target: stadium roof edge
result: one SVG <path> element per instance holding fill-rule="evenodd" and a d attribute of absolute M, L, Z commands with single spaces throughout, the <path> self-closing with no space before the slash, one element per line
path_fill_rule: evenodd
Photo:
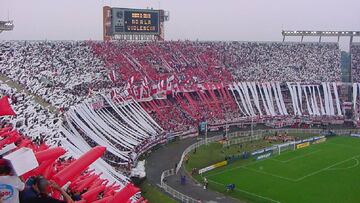
<path fill-rule="evenodd" d="M 320 36 L 339 37 L 344 36 L 348 37 L 355 36 L 360 36 L 360 31 L 313 31 L 309 30 L 305 31 L 287 30 L 283 30 L 282 33 L 283 36 Z"/>

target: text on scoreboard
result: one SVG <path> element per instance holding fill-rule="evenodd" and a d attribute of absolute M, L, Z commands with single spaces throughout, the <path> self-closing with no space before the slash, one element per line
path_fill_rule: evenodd
<path fill-rule="evenodd" d="M 152 10 L 130 9 L 116 8 L 112 8 L 112 28 L 113 34 L 124 34 L 128 33 L 141 34 L 158 34 L 159 32 L 160 15 L 158 10 Z"/>

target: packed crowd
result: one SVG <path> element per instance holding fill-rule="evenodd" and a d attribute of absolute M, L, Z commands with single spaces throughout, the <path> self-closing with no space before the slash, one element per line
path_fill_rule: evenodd
<path fill-rule="evenodd" d="M 110 202 L 114 203 L 123 202 L 132 202 L 143 203 L 148 202 L 139 194 L 139 189 L 126 181 L 112 182 L 101 177 L 102 173 L 89 169 L 89 165 L 98 159 L 105 151 L 104 147 L 96 147 L 76 159 L 70 156 L 64 156 L 66 152 L 62 147 L 51 147 L 44 143 L 37 143 L 32 141 L 29 137 L 25 136 L 14 129 L 12 125 L 7 123 L 1 123 L 0 134 L 0 203 L 34 203 L 47 202 L 70 203 L 77 201 L 84 203 L 103 203 Z M 20 163 L 14 165 L 9 161 L 16 161 L 6 156 L 25 148 L 32 151 L 38 165 L 31 168 L 28 166 L 21 166 L 22 170 L 17 169 Z M 27 164 L 32 165 L 31 161 L 27 160 Z M 27 171 L 22 171 L 25 167 Z"/>
<path fill-rule="evenodd" d="M 5 136 L 0 136 L 0 150 L 9 144 L 14 143 L 19 147 L 28 147 L 32 148 L 36 151 L 40 151 L 49 148 L 49 146 L 53 147 L 62 146 L 66 143 L 69 143 L 61 133 L 59 128 L 63 124 L 62 117 L 49 111 L 34 100 L 33 96 L 28 95 L 24 91 L 20 92 L 16 89 L 11 87 L 0 80 L 0 97 L 8 96 L 9 102 L 16 114 L 15 116 L 10 116 L 0 117 L 0 132 L 12 131 L 16 133 Z M 70 151 L 66 156 L 62 157 L 57 161 L 58 169 L 69 164 L 75 154 L 81 155 L 73 151 L 74 150 L 66 149 Z M 28 187 L 23 188 L 26 194 L 30 192 L 36 194 L 40 192 L 32 191 L 33 188 L 31 184 L 33 184 L 32 179 L 25 178 Z M 73 190 L 69 190 L 69 194 L 73 194 L 70 196 L 77 196 L 73 200 L 81 200 L 81 194 L 86 193 L 90 188 L 87 189 L 79 192 L 74 192 Z M 4 171 L 4 174 L 0 174 L 0 180 L 2 175 L 7 177 L 10 173 Z M 24 196 L 25 200 L 20 201 L 26 203 L 31 201 Z M 107 157 L 105 153 L 103 157 L 106 161 Z M 115 179 L 119 181 L 123 181 L 125 179 Z M 99 170 L 102 172 L 105 174 L 105 170 Z M 92 147 L 96 147 L 98 145 L 92 145 Z M 45 165 L 40 167 L 44 169 Z M 35 202 L 40 201 L 38 198 Z M 97 165 L 94 169 L 98 169 Z M 56 188 L 60 191 L 59 187 Z M 44 198 L 46 197 L 49 195 L 45 195 Z M 66 148 L 69 145 L 65 145 Z M 106 179 L 109 176 L 105 176 Z M 30 186 L 30 191 L 28 191 Z"/>
<path fill-rule="evenodd" d="M 35 94 L 40 96 L 61 110 L 65 110 L 72 106 L 81 102 L 94 91 L 100 91 L 109 90 L 113 87 L 135 85 L 155 86 L 162 81 L 170 82 L 183 88 L 192 87 L 199 90 L 196 84 L 224 84 L 234 81 L 301 81 L 312 82 L 340 80 L 340 51 L 338 45 L 334 43 L 268 43 L 246 42 L 208 42 L 186 41 L 150 42 L 137 43 L 133 42 L 114 42 L 108 43 L 98 42 L 65 41 L 21 42 L 1 42 L 0 51 L 0 72 L 15 81 L 19 82 L 26 88 Z M 241 114 L 232 97 L 240 97 L 231 93 L 225 88 L 217 86 L 218 91 L 207 90 L 173 95 L 170 99 L 146 101 L 141 104 L 156 120 L 165 130 L 184 131 L 193 129 L 193 124 L 205 119 L 214 123 L 220 120 L 228 120 Z M 23 120 L 13 120 L 18 127 L 31 126 L 24 130 L 30 133 L 38 129 L 33 129 L 32 122 L 36 122 L 54 129 L 61 123 L 60 119 L 42 109 L 34 108 L 34 112 L 39 112 L 46 115 L 40 115 L 29 112 L 25 113 Z M 19 95 L 15 96 L 11 95 L 14 100 L 24 100 Z M 44 136 L 54 137 L 59 136 L 43 132 Z M 32 108 L 21 108 L 27 111 Z M 357 61 L 355 56 L 352 61 Z"/>
<path fill-rule="evenodd" d="M 119 81 L 126 81 L 133 76 L 135 81 L 140 82 L 145 76 L 153 81 L 165 80 L 176 73 L 176 79 L 179 84 L 191 85 L 195 83 L 215 82 L 228 81 L 233 79 L 237 81 L 304 81 L 308 82 L 331 81 L 340 81 L 340 50 L 337 43 L 268 43 L 246 42 L 203 42 L 179 41 L 177 42 L 148 42 L 140 43 L 122 42 L 117 44 L 113 43 L 94 43 L 93 48 L 96 54 L 101 57 L 112 70 L 119 70 Z"/>
<path fill-rule="evenodd" d="M 340 62 L 340 50 L 337 43 L 259 43 L 255 42 L 247 43 L 232 42 L 224 46 L 224 62 L 231 71 L 236 81 L 256 81 L 267 82 L 271 81 L 292 82 L 329 82 L 340 81 L 341 77 Z"/>
<path fill-rule="evenodd" d="M 39 104 L 35 102 L 33 96 L 30 96 L 22 92 L 20 92 L 1 81 L 0 82 L 0 96 L 8 96 L 11 100 L 11 104 L 17 115 L 10 118 L 6 117 L 0 118 L 0 122 L 4 124 L 10 124 L 16 128 L 19 132 L 25 134 L 38 143 L 46 141 L 49 145 L 58 145 L 59 143 L 60 134 L 58 132 L 59 127 L 62 122 L 62 118 L 57 115 L 50 112 Z"/>
<path fill-rule="evenodd" d="M 266 124 L 270 122 L 274 121 L 278 118 L 277 124 L 272 126 L 277 127 L 288 126 L 295 122 L 296 118 L 308 118 L 310 122 L 323 123 L 337 123 L 344 119 L 343 112 L 341 104 L 348 99 L 339 96 L 342 90 L 335 83 L 331 83 L 293 84 L 289 86 L 282 84 L 276 87 L 274 82 L 272 87 L 257 82 L 256 86 L 246 85 L 243 83 L 241 87 L 235 89 L 233 85 L 227 88 L 209 89 L 191 92 L 185 92 L 170 96 L 166 99 L 146 101 L 142 102 L 142 105 L 162 127 L 168 131 L 174 131 L 183 132 L 196 129 L 201 122 L 205 121 L 212 126 L 222 126 L 226 123 L 239 126 L 253 122 Z"/>
<path fill-rule="evenodd" d="M 222 64 L 219 51 L 214 48 L 212 43 L 193 42 L 187 41 L 170 41 L 166 42 L 154 42 L 134 43 L 130 42 L 112 43 L 93 43 L 93 50 L 99 57 L 103 59 L 108 67 L 118 72 L 120 77 L 117 77 L 119 81 L 126 81 L 133 77 L 134 83 L 140 83 L 145 77 L 154 84 L 158 81 L 165 80 L 175 74 L 176 74 L 175 80 L 180 84 L 189 84 L 217 81 L 231 80 L 232 76 Z"/>
<path fill-rule="evenodd" d="M 145 112 L 137 102 L 120 103 L 117 107 L 114 102 L 121 102 L 119 98 L 113 100 L 109 97 L 100 97 L 97 99 L 104 99 L 107 106 L 96 111 L 87 105 L 77 105 L 68 111 L 66 115 L 67 119 L 62 132 L 65 137 L 81 138 L 90 148 L 99 145 L 107 147 L 108 151 L 104 155 L 103 159 L 117 170 L 127 174 L 136 163 L 137 158 L 153 146 L 164 141 L 164 130 L 153 120 L 149 114 Z M 70 141 L 78 145 L 74 139 L 70 138 Z"/>
<path fill-rule="evenodd" d="M 54 106 L 60 109 L 65 107 L 69 107 L 80 102 L 89 94 L 89 90 L 97 90 L 110 87 L 111 83 L 107 79 L 107 75 L 102 61 L 93 55 L 88 43 L 83 41 L 54 41 L 50 42 L 44 41 L 33 41 L 29 42 L 25 41 L 4 41 L 0 43 L 0 68 L 1 74 L 5 75 L 14 81 L 18 82 L 33 93 L 41 97 Z"/>
<path fill-rule="evenodd" d="M 207 83 L 239 81 L 298 81 L 307 82 L 340 81 L 340 49 L 336 43 L 271 43 L 243 42 L 208 42 L 186 41 L 148 42 L 112 42 L 108 43 L 100 42 L 70 41 L 49 41 L 27 42 L 5 41 L 0 43 L 0 72 L 15 81 L 19 82 L 32 92 L 40 96 L 58 108 L 66 108 L 81 102 L 85 98 L 94 91 L 108 90 L 113 87 L 132 85 L 138 86 L 145 85 L 150 88 L 161 83 L 168 82 L 170 77 L 172 83 L 186 87 L 192 87 L 196 84 Z"/>
<path fill-rule="evenodd" d="M 219 121 L 230 120 L 240 116 L 240 113 L 237 108 L 235 102 L 229 92 L 224 88 L 219 88 L 221 89 L 208 91 L 186 92 L 180 93 L 173 97 L 168 97 L 167 99 L 147 101 L 141 103 L 142 107 L 148 111 L 165 130 L 178 132 L 183 131 L 196 130 L 198 123 L 205 120 L 213 124 Z"/>
<path fill-rule="evenodd" d="M 353 43 L 350 48 L 351 48 L 351 58 L 352 76 L 352 81 L 355 82 L 360 82 L 360 43 Z"/>
<path fill-rule="evenodd" d="M 198 90 L 197 84 L 220 84 L 222 86 L 208 87 L 208 91 L 198 91 L 191 93 L 176 94 L 163 100 L 154 100 L 141 103 L 142 107 L 148 111 L 164 129 L 174 131 L 184 131 L 194 129 L 194 124 L 205 119 L 215 124 L 220 120 L 230 120 L 241 113 L 232 98 L 236 96 L 239 101 L 238 95 L 233 95 L 222 85 L 235 80 L 244 81 L 304 81 L 308 82 L 331 81 L 340 81 L 340 53 L 338 45 L 334 43 L 268 43 L 246 42 L 204 42 L 192 41 L 144 42 L 140 43 L 128 42 L 111 43 L 97 42 L 80 42 L 72 41 L 44 42 L 1 42 L 0 51 L 0 65 L 2 74 L 21 84 L 35 94 L 40 96 L 53 105 L 62 110 L 81 102 L 94 91 L 110 90 L 112 87 L 125 86 L 129 84 L 153 86 L 162 81 L 168 82 L 171 77 L 171 83 L 185 88 L 190 86 Z M 61 123 L 60 119 L 39 108 L 33 110 L 45 115 L 36 114 L 32 112 L 25 112 L 23 120 L 13 120 L 19 128 L 23 128 L 30 134 L 38 129 L 32 126 L 32 121 L 47 126 L 54 130 Z M 19 95 L 11 95 L 14 100 L 25 100 Z M 39 132 L 45 136 L 57 137 L 57 135 Z M 32 108 L 21 108 L 27 111 Z M 213 88 L 219 89 L 214 92 Z"/>

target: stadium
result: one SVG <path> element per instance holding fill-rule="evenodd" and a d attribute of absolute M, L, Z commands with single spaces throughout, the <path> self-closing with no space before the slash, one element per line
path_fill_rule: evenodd
<path fill-rule="evenodd" d="M 11 40 L 2 37 L 16 32 L 17 20 L 0 20 L 0 203 L 54 202 L 105 203 L 170 203 L 174 202 L 199 203 L 273 202 L 278 203 L 359 202 L 360 176 L 360 30 L 277 30 L 279 41 L 205 40 L 167 40 L 167 23 L 178 20 L 169 11 L 160 9 L 104 5 L 96 8 L 101 13 L 102 39 L 88 40 Z M 344 39 L 347 49 L 342 48 Z"/>

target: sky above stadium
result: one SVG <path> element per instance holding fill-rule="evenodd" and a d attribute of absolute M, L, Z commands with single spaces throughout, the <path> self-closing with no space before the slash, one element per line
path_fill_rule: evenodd
<path fill-rule="evenodd" d="M 170 21 L 166 23 L 165 36 L 167 40 L 189 39 L 194 40 L 226 40 L 249 41 L 282 41 L 281 30 L 285 29 L 292 30 L 360 30 L 360 0 L 354 0 L 224 0 L 102 0 L 0 0 L 0 19 L 5 20 L 9 17 L 15 24 L 14 31 L 0 34 L 0 39 L 17 40 L 98 40 L 102 40 L 102 6 L 107 5 L 114 7 L 145 8 L 160 8 L 170 12 Z"/>

